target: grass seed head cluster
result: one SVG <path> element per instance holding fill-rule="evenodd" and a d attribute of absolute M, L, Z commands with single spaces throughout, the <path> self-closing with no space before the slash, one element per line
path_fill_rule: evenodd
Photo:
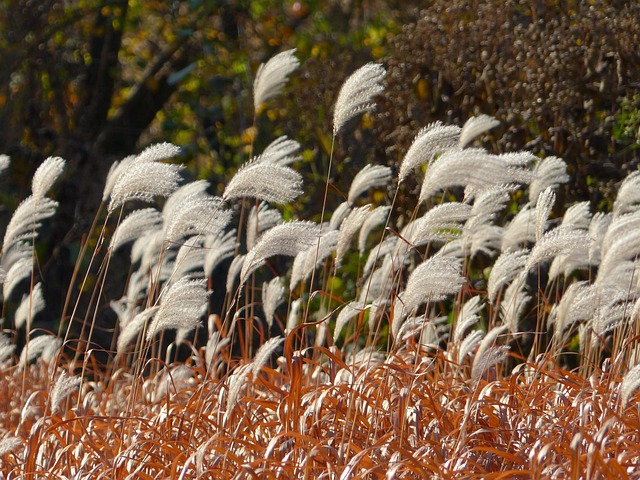
<path fill-rule="evenodd" d="M 35 249 L 40 224 L 54 215 L 57 203 L 46 195 L 65 168 L 62 158 L 48 158 L 33 176 L 32 195 L 19 204 L 5 232 L 0 263 L 4 303 L 4 331 L 0 337 L 0 470 L 5 478 L 416 478 L 595 478 L 638 478 L 640 425 L 635 395 L 640 383 L 636 343 L 639 333 L 640 176 L 632 173 L 621 185 L 611 212 L 592 212 L 586 202 L 570 206 L 559 216 L 555 191 L 569 180 L 562 158 L 538 158 L 526 152 L 495 154 L 476 146 L 476 140 L 498 124 L 496 119 L 481 114 L 460 127 L 435 122 L 419 131 L 398 168 L 369 164 L 356 173 L 343 203 L 332 212 L 324 210 L 330 190 L 332 153 L 320 220 L 284 220 L 278 206 L 294 201 L 303 191 L 303 177 L 291 165 L 300 159 L 298 142 L 281 136 L 239 169 L 219 197 L 211 194 L 206 180 L 182 184 L 181 166 L 169 161 L 180 152 L 174 144 L 157 144 L 114 165 L 105 183 L 103 209 L 90 235 L 96 248 L 83 247 L 62 319 L 58 334 L 31 328 L 34 315 L 47 311 L 38 279 Z M 346 79 L 334 105 L 333 141 L 352 142 L 344 127 L 357 116 L 372 112 L 386 73 L 380 64 L 367 64 Z M 93 334 L 114 252 L 130 248 L 130 275 L 120 298 L 106 299 L 119 319 L 106 365 L 97 361 Z M 254 83 L 255 126 L 266 102 L 279 94 L 300 61 L 287 50 L 260 67 Z M 415 210 L 403 213 L 394 206 L 395 192 L 400 182 L 416 185 Z M 211 312 L 210 291 L 227 290 L 222 309 Z M 372 203 L 373 190 L 386 192 L 387 202 Z M 82 295 L 92 297 L 87 311 L 80 311 Z M 73 338 L 74 322 L 82 324 L 81 338 Z M 92 289 L 84 288 L 91 274 L 98 278 Z M 184 362 L 176 353 L 186 348 L 190 353 Z M 6 169 L 10 160 L 3 155 L 0 168 Z"/>

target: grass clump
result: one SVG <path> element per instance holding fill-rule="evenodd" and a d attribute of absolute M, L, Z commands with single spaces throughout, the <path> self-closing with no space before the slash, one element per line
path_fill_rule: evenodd
<path fill-rule="evenodd" d="M 564 161 L 556 157 L 540 158 L 526 152 L 492 154 L 477 146 L 477 138 L 499 123 L 483 115 L 457 127 L 434 122 L 419 132 L 398 169 L 369 165 L 356 174 L 343 203 L 332 212 L 324 208 L 333 192 L 328 174 L 319 221 L 286 219 L 271 205 L 292 202 L 303 193 L 302 179 L 293 167 L 299 147 L 294 140 L 279 138 L 237 172 L 219 198 L 209 193 L 206 180 L 181 185 L 180 166 L 167 162 L 180 151 L 172 144 L 155 145 L 115 165 L 105 186 L 101 226 L 88 236 L 96 241 L 86 262 L 79 261 L 58 335 L 33 327 L 33 316 L 47 313 L 38 290 L 35 245 L 40 224 L 55 213 L 55 202 L 44 196 L 63 169 L 59 160 L 49 160 L 34 186 L 34 201 L 20 207 L 0 262 L 4 272 L 4 329 L 0 344 L 0 465 L 6 477 L 211 478 L 559 478 L 632 478 L 638 466 L 637 349 L 639 307 L 637 274 L 639 206 L 633 173 L 623 182 L 611 212 L 592 213 L 587 202 L 572 205 L 561 215 L 554 211 L 556 188 L 569 180 Z M 385 68 L 368 63 L 346 80 L 337 100 L 332 142 L 349 142 L 341 127 L 372 110 L 384 84 Z M 282 68 L 260 68 L 255 128 L 262 104 L 278 93 L 299 64 L 288 51 Z M 130 248 L 130 271 L 120 299 L 106 297 L 115 251 Z M 108 304 L 118 317 L 111 348 L 102 350 L 94 340 L 99 316 Z M 400 182 L 419 184 L 412 212 L 399 211 L 395 195 Z M 212 292 L 226 290 L 221 309 L 213 310 Z M 12 303 L 21 289 L 27 292 L 17 308 Z M 86 289 L 91 274 L 96 284 Z"/>

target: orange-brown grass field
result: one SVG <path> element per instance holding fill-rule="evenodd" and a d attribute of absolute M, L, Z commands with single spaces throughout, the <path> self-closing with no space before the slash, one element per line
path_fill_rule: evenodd
<path fill-rule="evenodd" d="M 640 284 L 636 273 L 640 248 L 640 174 L 631 174 L 622 182 L 610 211 L 593 212 L 587 202 L 556 205 L 556 191 L 570 180 L 562 158 L 539 158 L 527 152 L 493 154 L 480 147 L 479 140 L 498 123 L 483 114 L 458 127 L 435 122 L 419 131 L 399 166 L 367 165 L 354 175 L 349 191 L 340 195 L 331 187 L 332 147 L 321 212 L 312 220 L 294 220 L 285 207 L 303 193 L 302 175 L 290 166 L 301 160 L 297 141 L 279 137 L 245 164 L 217 197 L 205 180 L 184 183 L 179 165 L 169 160 L 181 152 L 174 144 L 157 144 L 115 164 L 106 180 L 101 209 L 81 251 L 63 312 L 47 311 L 37 266 L 38 232 L 55 213 L 57 202 L 47 196 L 66 165 L 60 157 L 47 158 L 33 176 L 32 194 L 19 205 L 7 227 L 2 246 L 3 332 L 0 337 L 0 478 L 179 478 L 306 478 L 310 479 L 395 478 L 640 478 L 640 422 L 636 391 L 640 385 L 637 343 L 640 332 Z M 334 104 L 333 142 L 351 142 L 346 124 L 371 113 L 384 84 L 385 68 L 368 63 L 345 80 Z M 299 63 L 293 51 L 285 51 L 259 67 L 254 84 L 255 128 L 265 103 L 280 92 Z M 120 298 L 111 298 L 115 256 L 131 260 Z M 396 205 L 400 183 L 414 196 L 414 211 L 402 212 Z M 110 346 L 103 346 L 105 309 L 118 316 Z M 342 203 L 331 209 L 330 197 L 339 195 Z M 43 316 L 58 332 L 41 328 Z M 0 168 L 7 168 L 10 158 L 0 157 Z"/>

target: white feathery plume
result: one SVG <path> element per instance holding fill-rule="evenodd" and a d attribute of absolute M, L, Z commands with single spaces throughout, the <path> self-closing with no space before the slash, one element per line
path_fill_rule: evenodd
<path fill-rule="evenodd" d="M 519 331 L 519 322 L 524 314 L 527 304 L 532 298 L 526 294 L 524 276 L 520 276 L 518 279 L 514 280 L 504 292 L 504 297 L 500 305 L 500 309 L 502 314 L 503 323 L 506 324 L 510 333 L 515 333 Z"/>
<path fill-rule="evenodd" d="M 358 238 L 358 246 L 361 257 L 366 249 L 366 243 L 371 231 L 379 225 L 383 224 L 387 219 L 391 210 L 391 206 L 379 206 L 372 210 L 363 223 Z"/>
<path fill-rule="evenodd" d="M 465 248 L 465 244 L 462 238 L 456 238 L 449 241 L 442 246 L 434 255 L 443 258 L 448 258 L 456 260 L 462 262 L 466 255 Z"/>
<path fill-rule="evenodd" d="M 234 257 L 228 270 L 226 282 L 226 293 L 232 293 L 234 284 L 240 273 L 245 263 L 247 256 L 245 255 L 238 255 Z"/>
<path fill-rule="evenodd" d="M 482 331 L 478 330 L 474 330 L 467 334 L 464 338 L 459 345 L 457 358 L 458 362 L 462 362 L 466 356 L 470 354 L 474 349 L 481 341 L 484 335 Z"/>
<path fill-rule="evenodd" d="M 350 244 L 353 237 L 360 229 L 370 214 L 371 213 L 370 204 L 365 205 L 365 206 L 354 208 L 340 226 L 336 249 L 335 266 L 336 269 L 340 267 L 343 258 L 345 254 L 349 249 Z"/>
<path fill-rule="evenodd" d="M 639 364 L 640 360 L 640 350 L 637 345 L 632 347 L 630 352 L 627 358 L 627 368 L 630 369 Z M 632 321 L 637 321 L 638 317 L 638 312 L 634 312 L 636 313 L 631 315 Z M 634 308 L 635 311 L 635 305 Z M 637 301 L 636 304 L 637 306 Z"/>
<path fill-rule="evenodd" d="M 585 282 L 578 282 L 570 285 L 560 301 L 552 311 L 552 315 L 554 327 L 554 337 L 560 342 L 564 330 L 579 321 L 588 320 L 590 329 L 603 335 L 619 324 L 624 313 L 629 311 L 629 297 L 628 282 L 625 286 L 611 285 L 589 285 Z M 581 336 L 581 345 L 588 338 Z M 597 336 L 590 338 L 592 342 L 597 341 Z M 586 325 L 581 323 L 581 327 Z"/>
<path fill-rule="evenodd" d="M 499 336 L 507 332 L 507 326 L 503 325 L 504 326 L 497 326 L 488 331 L 481 342 L 475 355 L 474 364 L 478 358 L 483 356 L 490 348 L 495 347 L 495 343 Z"/>
<path fill-rule="evenodd" d="M 471 141 L 487 131 L 499 125 L 500 121 L 490 116 L 483 114 L 477 116 L 471 117 L 467 120 L 461 130 L 458 146 L 462 148 L 468 145 Z"/>
<path fill-rule="evenodd" d="M 589 322 L 591 328 L 592 334 L 591 338 L 592 346 L 596 345 L 610 332 L 621 325 L 628 316 L 629 312 L 629 302 L 634 300 L 628 297 L 627 292 L 619 290 L 617 298 L 618 302 L 614 302 L 607 298 L 604 304 L 598 306 Z"/>
<path fill-rule="evenodd" d="M 466 330 L 475 325 L 480 321 L 480 317 L 478 314 L 483 308 L 481 295 L 476 295 L 465 302 L 459 313 L 458 318 L 455 324 L 455 328 L 453 332 L 452 339 L 453 342 L 459 342 L 461 341 Z"/>
<path fill-rule="evenodd" d="M 126 297 L 127 296 L 123 296 L 119 299 L 115 300 L 111 300 L 109 303 L 110 308 L 116 313 L 118 320 L 119 325 L 124 326 L 134 314 L 138 312 L 137 302 L 131 300 Z"/>
<path fill-rule="evenodd" d="M 637 391 L 640 386 L 640 365 L 636 365 L 627 372 L 624 376 L 620 386 L 620 396 L 622 408 L 626 408 L 633 394 Z"/>
<path fill-rule="evenodd" d="M 41 221 L 51 217 L 55 214 L 58 203 L 46 197 L 38 197 L 31 195 L 21 202 L 16 209 L 13 214 L 6 229 L 3 242 L 3 252 L 7 252 L 18 243 L 34 239 L 37 235 L 36 231 L 41 225 Z"/>
<path fill-rule="evenodd" d="M 291 302 L 291 305 L 287 319 L 287 322 L 285 328 L 285 334 L 287 335 L 298 325 L 299 317 L 299 312 L 302 301 L 302 298 L 299 298 Z"/>
<path fill-rule="evenodd" d="M 640 228 L 640 209 L 636 212 L 619 216 L 612 221 L 602 241 L 601 248 L 601 259 L 599 268 L 597 278 L 605 282 L 612 278 L 611 274 L 623 261 L 636 259 L 640 253 L 640 237 L 637 233 Z"/>
<path fill-rule="evenodd" d="M 502 253 L 495 261 L 490 273 L 487 285 L 487 294 L 490 301 L 494 302 L 500 289 L 507 284 L 513 281 L 516 277 L 522 273 L 528 260 L 529 251 L 526 248 L 521 250 L 507 251 Z"/>
<path fill-rule="evenodd" d="M 199 235 L 215 235 L 224 230 L 231 218 L 231 212 L 223 209 L 222 200 L 218 197 L 214 197 L 204 193 L 197 193 L 188 197 L 175 208 L 172 215 L 169 217 L 164 216 L 164 235 L 166 240 L 171 243 L 175 242 L 183 238 Z"/>
<path fill-rule="evenodd" d="M 5 250 L 0 258 L 0 284 L 6 280 L 7 271 L 19 260 L 25 258 L 32 259 L 33 250 L 33 246 L 27 242 L 21 241 L 14 244 L 9 250 Z"/>
<path fill-rule="evenodd" d="M 280 204 L 290 203 L 302 193 L 302 176 L 297 172 L 286 166 L 268 163 L 258 162 L 252 160 L 241 167 L 236 173 L 226 187 L 223 194 L 223 200 L 228 201 L 245 197 L 255 198 L 259 200 Z"/>
<path fill-rule="evenodd" d="M 363 276 L 369 275 L 377 261 L 383 260 L 396 249 L 396 245 L 402 241 L 394 237 L 389 236 L 380 243 L 370 250 L 367 260 L 363 269 Z"/>
<path fill-rule="evenodd" d="M 536 210 L 532 208 L 529 204 L 525 204 L 518 212 L 515 216 L 504 229 L 502 244 L 502 250 L 503 252 L 520 248 L 525 244 L 535 242 L 535 228 Z"/>
<path fill-rule="evenodd" d="M 591 337 L 591 333 L 587 324 L 582 323 L 578 325 L 579 348 L 580 353 L 584 352 L 587 344 L 587 341 L 591 340 L 592 341 Z"/>
<path fill-rule="evenodd" d="M 333 129 L 333 135 L 335 136 L 348 120 L 362 113 L 370 111 L 376 106 L 371 98 L 382 92 L 384 88 L 381 83 L 386 74 L 384 67 L 378 64 L 372 63 L 368 63 L 357 70 L 344 82 L 341 88 L 334 108 Z"/>
<path fill-rule="evenodd" d="M 143 260 L 147 253 L 147 251 L 151 249 L 152 245 L 155 247 L 155 253 L 153 254 L 156 259 L 162 249 L 164 250 L 163 244 L 164 242 L 162 232 L 162 228 L 156 228 L 145 232 L 141 232 L 141 236 L 134 240 L 131 250 L 131 263 L 134 264 Z M 145 263 L 144 260 L 139 268 L 146 268 L 152 263 Z"/>
<path fill-rule="evenodd" d="M 446 320 L 446 317 L 439 317 L 435 319 L 427 319 L 423 316 L 419 325 L 420 327 L 417 333 L 419 334 L 418 341 L 421 346 L 432 349 L 437 350 L 441 342 L 447 338 L 447 329 L 438 328 L 438 324 Z"/>
<path fill-rule="evenodd" d="M 168 142 L 162 142 L 146 147 L 135 159 L 136 163 L 145 163 L 156 162 L 172 158 L 176 156 L 180 153 L 180 147 L 177 146 Z"/>
<path fill-rule="evenodd" d="M 5 301 L 7 300 L 17 285 L 23 280 L 32 274 L 33 266 L 33 261 L 31 257 L 21 257 L 16 261 L 13 264 L 7 272 L 3 285 L 3 297 Z"/>
<path fill-rule="evenodd" d="M 367 288 L 361 289 L 359 300 L 364 301 L 367 299 L 374 298 L 378 302 L 384 301 L 390 297 L 393 286 L 393 262 L 390 255 L 384 255 L 379 258 L 383 258 L 382 265 L 369 276 L 364 284 Z"/>
<path fill-rule="evenodd" d="M 592 217 L 588 230 L 588 234 L 593 240 L 592 245 L 589 251 L 589 263 L 592 265 L 599 265 L 601 260 L 601 248 L 603 241 L 612 219 L 611 213 L 597 212 Z"/>
<path fill-rule="evenodd" d="M 126 316 L 127 319 L 132 317 L 137 310 L 134 307 L 147 299 L 148 293 L 154 285 L 156 281 L 151 279 L 150 274 L 151 270 L 147 269 L 140 269 L 133 272 L 129 280 L 126 293 L 123 297 L 127 303 L 130 314 Z"/>
<path fill-rule="evenodd" d="M 631 309 L 631 313 L 629 317 L 633 322 L 637 322 L 640 318 L 640 298 L 637 298 L 633 304 L 633 309 Z M 634 349 L 635 353 L 640 354 L 640 352 L 635 346 Z M 2 343 L 1 338 L 0 340 L 0 346 Z M 635 365 L 635 360 L 633 364 Z"/>
<path fill-rule="evenodd" d="M 49 157 L 35 170 L 32 180 L 32 189 L 33 195 L 36 199 L 40 199 L 44 198 L 49 190 L 64 170 L 65 166 L 65 160 L 59 157 Z"/>
<path fill-rule="evenodd" d="M 425 347 L 437 349 L 440 342 L 447 339 L 449 327 L 444 324 L 446 317 L 428 318 L 424 315 L 412 316 L 404 320 L 401 317 L 398 322 L 394 319 L 392 331 L 392 336 L 396 344 L 407 341 L 409 338 L 417 336 L 420 344 Z"/>
<path fill-rule="evenodd" d="M 321 347 L 325 345 L 326 338 L 329 327 L 328 321 L 325 320 L 321 322 L 316 326 L 314 342 L 314 346 Z M 321 317 L 322 318 L 326 317 L 326 312 L 322 312 Z"/>
<path fill-rule="evenodd" d="M 10 453 L 15 451 L 24 446 L 23 441 L 18 437 L 13 436 L 9 436 L 0 440 L 0 459 L 9 453 Z"/>
<path fill-rule="evenodd" d="M 256 73 L 253 86 L 254 102 L 254 110 L 257 113 L 265 102 L 271 98 L 279 95 L 286 82 L 289 75 L 299 67 L 300 63 L 295 54 L 296 49 L 291 49 L 279 53 L 260 65 Z"/>
<path fill-rule="evenodd" d="M 553 279 L 562 273 L 566 277 L 576 270 L 587 268 L 591 265 L 591 257 L 590 253 L 596 240 L 589 236 L 589 230 L 591 223 L 591 213 L 589 210 L 589 202 L 580 202 L 570 207 L 565 213 L 559 228 L 572 230 L 581 232 L 588 238 L 592 238 L 589 248 L 575 249 L 563 255 L 559 255 L 555 257 L 549 269 L 549 278 Z"/>
<path fill-rule="evenodd" d="M 488 154 L 484 149 L 470 148 L 461 150 L 448 150 L 432 162 L 426 172 L 418 202 L 424 201 L 440 190 L 456 186 L 470 187 L 481 190 L 498 184 L 525 183 L 530 182 L 532 175 L 530 171 L 514 162 L 512 157 Z"/>
<path fill-rule="evenodd" d="M 351 207 L 348 201 L 345 201 L 338 205 L 333 212 L 333 213 L 329 222 L 329 229 L 333 230 L 337 230 L 340 226 L 344 220 L 351 211 Z"/>
<path fill-rule="evenodd" d="M 261 233 L 269 229 L 282 222 L 282 214 L 277 210 L 269 207 L 269 204 L 265 202 L 261 202 L 258 207 L 254 206 L 252 207 L 248 217 L 246 232 L 246 236 L 247 250 L 251 250 L 255 244 L 257 239 Z"/>
<path fill-rule="evenodd" d="M 117 354 L 122 355 L 125 351 L 126 347 L 135 339 L 144 328 L 150 318 L 151 318 L 156 314 L 160 307 L 158 306 L 152 306 L 138 313 L 131 319 L 124 322 L 120 320 L 120 331 L 117 342 Z"/>
<path fill-rule="evenodd" d="M 502 227 L 495 225 L 482 224 L 473 226 L 473 229 L 466 229 L 466 223 L 463 232 L 462 244 L 463 248 L 463 254 L 467 255 L 471 258 L 475 257 L 478 253 L 482 253 L 488 256 L 493 257 L 496 252 L 500 251 L 502 243 L 504 230 Z M 445 245 L 445 247 L 450 247 L 450 245 Z"/>
<path fill-rule="evenodd" d="M 462 223 L 469 219 L 473 208 L 467 204 L 456 202 L 448 202 L 434 206 L 421 217 L 414 222 L 412 232 L 408 239 L 413 246 L 420 246 L 433 241 L 446 241 L 460 236 L 462 232 Z"/>
<path fill-rule="evenodd" d="M 62 345 L 62 340 L 52 335 L 41 335 L 30 340 L 27 346 L 23 347 L 18 365 L 22 368 L 26 367 L 30 362 L 39 357 L 44 363 L 49 363 L 57 354 Z"/>
<path fill-rule="evenodd" d="M 184 203 L 191 197 L 205 194 L 210 185 L 208 181 L 204 180 L 197 180 L 185 184 L 176 189 L 165 201 L 162 210 L 163 217 L 168 219 L 176 215 Z"/>
<path fill-rule="evenodd" d="M 586 232 L 590 228 L 592 217 L 589 206 L 589 201 L 585 201 L 583 202 L 579 202 L 568 208 L 563 216 L 561 223 L 561 228 L 567 228 L 583 230 Z"/>
<path fill-rule="evenodd" d="M 205 351 L 205 359 L 207 368 L 215 366 L 212 364 L 213 360 L 222 349 L 230 343 L 230 338 L 221 338 L 221 334 L 218 330 L 211 333 L 211 334 L 207 343 Z"/>
<path fill-rule="evenodd" d="M 546 228 L 549 217 L 554 204 L 555 204 L 555 194 L 550 186 L 542 192 L 541 192 L 537 199 L 536 208 L 536 213 L 535 217 L 536 223 L 535 234 L 536 242 L 539 242 L 543 235 Z"/>
<path fill-rule="evenodd" d="M 351 301 L 345 305 L 337 317 L 333 333 L 334 340 L 338 338 L 344 328 L 352 318 L 356 316 L 361 314 L 366 308 L 362 302 L 358 301 Z"/>
<path fill-rule="evenodd" d="M 619 216 L 611 220 L 602 241 L 601 250 L 601 254 L 603 258 L 609 254 L 609 250 L 613 248 L 618 243 L 620 238 L 623 237 L 631 232 L 636 232 L 640 226 L 640 211 Z M 635 255 L 632 251 L 631 256 Z"/>
<path fill-rule="evenodd" d="M 398 178 L 399 182 L 403 182 L 407 177 L 419 167 L 432 161 L 435 156 L 446 150 L 453 148 L 458 144 L 460 136 L 461 128 L 457 126 L 445 125 L 441 121 L 437 121 L 428 125 L 420 130 L 414 139 L 412 144 L 401 162 Z"/>
<path fill-rule="evenodd" d="M 392 176 L 390 167 L 378 165 L 367 164 L 364 168 L 359 171 L 353 179 L 348 194 L 348 202 L 353 205 L 357 197 L 366 191 L 373 188 L 388 186 L 391 181 Z"/>
<path fill-rule="evenodd" d="M 105 202 L 110 196 L 114 186 L 116 182 L 120 177 L 125 170 L 135 161 L 137 155 L 130 155 L 119 161 L 113 162 L 109 170 L 103 191 L 102 201 Z"/>
<path fill-rule="evenodd" d="M 189 386 L 194 384 L 193 373 L 193 369 L 185 364 L 180 364 L 168 368 L 166 367 L 159 371 L 153 379 L 147 383 L 151 388 L 149 392 L 149 400 L 153 403 L 161 402 L 169 397 L 173 392 L 177 393 Z"/>
<path fill-rule="evenodd" d="M 10 158 L 8 155 L 4 154 L 0 154 L 0 174 L 1 174 L 9 167 L 10 163 Z"/>
<path fill-rule="evenodd" d="M 480 379 L 488 369 L 504 359 L 507 353 L 504 347 L 496 347 L 495 343 L 499 336 L 507 331 L 507 327 L 503 325 L 491 329 L 483 338 L 473 359 L 473 365 L 471 368 L 471 378 L 474 383 Z"/>
<path fill-rule="evenodd" d="M 292 290 L 297 286 L 300 281 L 308 279 L 311 275 L 312 271 L 316 269 L 321 265 L 325 258 L 331 255 L 335 251 L 338 241 L 339 231 L 331 230 L 323 233 L 317 245 L 309 248 L 299 253 L 295 258 L 291 269 L 290 288 Z"/>
<path fill-rule="evenodd" d="M 14 317 L 15 328 L 18 329 L 27 324 L 29 318 L 33 318 L 37 314 L 43 310 L 45 306 L 45 302 L 42 291 L 42 283 L 37 283 L 30 293 L 23 295 L 22 301 L 16 310 Z"/>
<path fill-rule="evenodd" d="M 285 301 L 285 288 L 282 283 L 280 277 L 274 277 L 271 281 L 263 283 L 262 291 L 263 299 L 263 310 L 265 314 L 265 320 L 268 326 L 271 327 L 274 319 L 276 309 Z"/>
<path fill-rule="evenodd" d="M 236 230 L 233 229 L 225 233 L 219 233 L 218 235 L 208 236 L 205 239 L 204 248 L 206 252 L 205 256 L 204 269 L 205 275 L 207 276 L 211 275 L 216 267 L 224 260 L 233 256 L 238 243 L 236 242 L 237 234 Z"/>
<path fill-rule="evenodd" d="M 10 339 L 5 335 L 0 332 L 0 367 L 10 358 L 13 353 L 17 345 L 11 343 Z"/>
<path fill-rule="evenodd" d="M 174 249 L 166 249 L 161 256 L 153 260 L 153 271 L 157 273 L 156 281 L 161 283 L 166 282 L 165 288 L 173 280 L 172 275 L 176 268 L 175 259 L 178 252 Z M 164 249 L 164 242 L 163 244 L 162 243 Z"/>
<path fill-rule="evenodd" d="M 204 265 L 207 251 L 203 248 L 204 238 L 200 237 L 192 237 L 184 242 L 179 249 L 173 263 L 169 265 L 172 269 L 170 276 L 169 285 L 173 280 L 187 276 L 194 278 L 204 278 Z"/>
<path fill-rule="evenodd" d="M 126 187 L 130 188 L 135 185 L 136 180 L 145 185 L 150 179 L 144 177 L 145 168 L 141 164 L 150 164 L 158 161 L 175 157 L 180 151 L 179 147 L 169 143 L 160 143 L 148 147 L 138 155 L 125 157 L 122 161 L 114 163 L 109 172 L 103 193 L 103 201 L 106 201 L 109 197 L 113 197 L 115 186 L 119 183 L 121 184 L 120 189 Z M 163 168 L 152 167 L 147 171 L 152 177 L 158 173 L 156 170 L 163 170 Z M 176 185 L 171 184 L 171 188 L 169 192 L 163 193 L 163 196 L 168 196 L 177 186 L 177 178 Z M 125 202 L 126 198 L 123 191 L 118 195 L 123 195 L 122 199 L 118 200 L 119 205 Z M 174 166 L 167 169 L 172 170 L 177 167 Z M 112 208 L 117 208 L 118 204 Z"/>
<path fill-rule="evenodd" d="M 168 329 L 194 329 L 199 325 L 203 310 L 207 303 L 208 293 L 206 289 L 206 280 L 193 280 L 187 277 L 180 279 L 167 288 L 161 293 L 160 299 L 160 307 L 156 314 L 147 331 L 146 340 L 149 341 L 159 332 Z"/>
<path fill-rule="evenodd" d="M 175 338 L 173 344 L 178 345 L 187 344 L 188 339 L 189 341 L 189 336 L 194 329 L 195 328 L 189 327 L 185 328 L 180 328 L 176 330 Z"/>
<path fill-rule="evenodd" d="M 419 333 L 422 334 L 429 326 L 433 327 L 429 321 L 426 321 L 424 315 L 417 317 L 413 316 L 406 319 L 406 320 L 394 321 L 393 325 L 395 327 L 392 332 L 393 339 L 396 344 L 406 342 L 409 338 L 414 337 Z M 426 336 L 435 337 L 435 335 L 432 330 L 431 334 L 427 333 Z"/>
<path fill-rule="evenodd" d="M 412 272 L 407 281 L 403 299 L 407 312 L 414 312 L 422 303 L 439 301 L 450 295 L 457 293 L 465 282 L 465 278 L 461 274 L 461 266 L 459 262 L 445 257 L 431 257 L 422 263 Z"/>
<path fill-rule="evenodd" d="M 569 177 L 566 171 L 567 167 L 566 163 L 560 157 L 550 156 L 538 161 L 533 170 L 534 178 L 529 187 L 529 200 L 531 204 L 536 204 L 539 194 L 549 187 L 555 188 L 560 185 L 569 181 Z"/>
<path fill-rule="evenodd" d="M 227 403 L 223 420 L 225 424 L 227 423 L 233 410 L 238 402 L 240 394 L 248 382 L 248 376 L 252 368 L 251 363 L 246 365 L 242 365 L 235 370 L 227 379 L 228 390 L 227 399 Z"/>
<path fill-rule="evenodd" d="M 392 311 L 392 315 L 390 319 L 390 331 L 392 337 L 396 343 L 399 341 L 399 335 L 402 326 L 407 319 L 407 315 L 408 311 L 404 302 L 404 292 L 401 292 L 396 296 Z"/>
<path fill-rule="evenodd" d="M 262 344 L 255 354 L 251 366 L 251 373 L 253 378 L 256 378 L 262 368 L 266 363 L 274 352 L 276 350 L 280 347 L 284 340 L 281 336 L 277 336 L 271 338 Z"/>
<path fill-rule="evenodd" d="M 388 299 L 383 299 L 377 298 L 368 306 L 369 310 L 368 325 L 369 331 L 374 331 L 379 322 L 384 318 L 385 309 L 389 303 Z"/>
<path fill-rule="evenodd" d="M 482 355 L 476 354 L 473 361 L 471 376 L 472 381 L 474 384 L 478 382 L 490 368 L 503 362 L 508 357 L 508 348 L 504 347 L 492 347 L 483 351 Z"/>
<path fill-rule="evenodd" d="M 109 247 L 110 250 L 115 251 L 127 243 L 135 240 L 149 231 L 160 230 L 162 223 L 162 214 L 154 208 L 137 209 L 131 213 L 118 225 L 112 237 Z"/>
<path fill-rule="evenodd" d="M 165 197 L 169 196 L 177 189 L 180 178 L 179 172 L 183 167 L 179 165 L 154 162 L 144 162 L 136 161 L 126 168 L 115 183 L 111 192 L 108 208 L 109 214 L 130 200 L 137 200 L 152 204 L 156 196 Z"/>
<path fill-rule="evenodd" d="M 472 206 L 472 217 L 476 218 L 475 222 L 480 223 L 486 223 L 494 219 L 497 213 L 504 209 L 510 198 L 510 193 L 514 192 L 518 187 L 514 184 L 501 184 L 492 186 L 484 190 L 475 193 L 471 196 L 465 192 L 465 202 L 469 202 L 473 201 Z"/>
<path fill-rule="evenodd" d="M 298 153 L 300 149 L 300 143 L 285 136 L 281 136 L 269 144 L 262 153 L 262 154 L 255 159 L 256 161 L 266 163 L 275 164 L 283 166 L 287 166 L 294 162 L 303 159 Z"/>
<path fill-rule="evenodd" d="M 625 214 L 637 211 L 640 206 L 640 171 L 635 171 L 628 175 L 623 181 L 618 190 L 617 196 L 613 206 L 613 214 L 614 218 Z"/>
<path fill-rule="evenodd" d="M 76 376 L 70 376 L 65 370 L 61 370 L 50 393 L 49 400 L 52 414 L 54 414 L 62 409 L 62 403 L 75 391 L 76 391 L 81 382 L 81 378 Z"/>
<path fill-rule="evenodd" d="M 546 233 L 535 245 L 530 253 L 525 269 L 527 272 L 535 266 L 544 261 L 559 255 L 569 254 L 574 249 L 588 250 L 590 247 L 591 239 L 586 236 L 583 231 L 556 228 Z"/>
<path fill-rule="evenodd" d="M 160 259 L 160 252 L 165 250 L 164 258 L 166 261 L 169 254 L 173 255 L 173 252 L 166 249 L 162 231 L 158 230 L 156 231 L 152 231 L 148 234 L 136 240 L 133 245 L 131 253 L 132 261 L 133 262 L 140 260 L 139 270 L 147 272 L 154 270 Z"/>
<path fill-rule="evenodd" d="M 539 159 L 534 154 L 528 151 L 524 150 L 525 151 L 518 151 L 502 153 L 498 155 L 506 164 L 515 167 L 529 167 L 531 163 L 536 161 Z M 535 180 L 535 175 L 527 175 L 528 181 L 522 183 L 530 183 L 534 178 Z"/>
<path fill-rule="evenodd" d="M 509 194 L 513 189 L 514 185 L 497 185 L 475 193 L 472 197 L 465 195 L 465 201 L 474 200 L 471 209 L 471 215 L 462 228 L 463 252 L 473 258 L 477 254 L 481 252 L 492 257 L 496 251 L 500 250 L 504 229 L 500 226 L 490 224 L 495 218 L 497 213 L 503 209 L 509 200 Z"/>
<path fill-rule="evenodd" d="M 552 310 L 549 316 L 549 323 L 554 325 L 554 337 L 559 341 L 565 329 L 569 327 L 577 321 L 588 319 L 593 312 L 593 292 L 590 285 L 585 281 L 579 281 L 570 284 L 564 293 L 560 301 L 553 305 Z"/>
<path fill-rule="evenodd" d="M 241 272 L 240 279 L 241 286 L 245 282 L 251 273 L 264 264 L 265 260 L 270 257 L 277 255 L 294 256 L 308 248 L 317 244 L 320 233 L 320 229 L 318 225 L 312 222 L 298 221 L 293 221 L 278 225 L 264 233 L 253 249 L 247 253 Z"/>

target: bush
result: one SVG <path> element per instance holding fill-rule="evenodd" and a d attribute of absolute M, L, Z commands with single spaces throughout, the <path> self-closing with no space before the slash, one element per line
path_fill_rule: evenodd
<path fill-rule="evenodd" d="M 615 184 L 636 167 L 638 159 L 637 150 L 630 150 L 615 134 L 620 121 L 616 117 L 637 93 L 640 68 L 636 47 L 640 34 L 640 26 L 636 20 L 640 14 L 640 5 L 636 2 L 604 2 L 544 1 L 535 2 L 499 1 L 480 2 L 470 9 L 467 1 L 437 1 L 422 12 L 422 19 L 410 26 L 394 39 L 388 59 L 388 86 L 380 102 L 379 119 L 375 124 L 378 152 L 388 155 L 390 163 L 399 161 L 419 127 L 437 120 L 460 124 L 474 114 L 490 112 L 503 123 L 484 144 L 495 152 L 526 148 L 541 156 L 555 155 L 566 158 L 573 180 L 569 187 L 570 199 L 590 200 L 596 206 L 604 199 L 610 204 L 615 195 Z"/>

